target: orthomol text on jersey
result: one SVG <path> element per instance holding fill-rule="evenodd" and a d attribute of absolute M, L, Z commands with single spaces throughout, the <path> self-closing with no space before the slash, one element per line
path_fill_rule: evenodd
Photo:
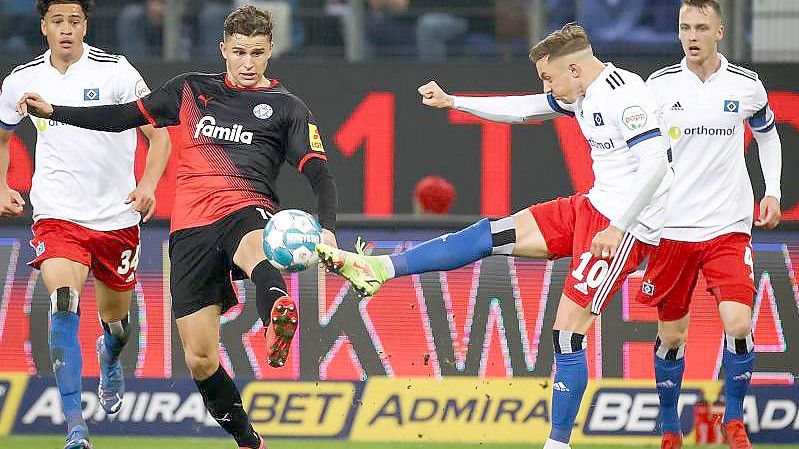
<path fill-rule="evenodd" d="M 597 141 L 592 138 L 587 139 L 587 140 L 590 146 L 597 149 L 605 149 L 607 150 L 615 148 L 612 139 L 608 139 L 608 141 L 603 142 Z"/>
<path fill-rule="evenodd" d="M 251 144 L 253 137 L 253 133 L 248 131 L 244 131 L 242 125 L 234 124 L 230 127 L 216 126 L 216 119 L 212 116 L 205 116 L 197 123 L 194 138 L 197 139 L 201 135 L 217 139 L 238 143 Z"/>
<path fill-rule="evenodd" d="M 738 125 L 734 125 L 731 127 L 726 127 L 710 128 L 703 126 L 688 128 L 681 128 L 677 126 L 672 126 L 669 130 L 669 135 L 672 140 L 678 140 L 685 136 L 699 135 L 712 136 L 733 136 Z"/>

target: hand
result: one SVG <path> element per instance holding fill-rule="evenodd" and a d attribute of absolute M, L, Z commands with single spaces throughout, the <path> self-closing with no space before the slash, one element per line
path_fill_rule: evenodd
<path fill-rule="evenodd" d="M 781 214 L 779 200 L 772 196 L 765 196 L 760 203 L 760 213 L 758 218 L 755 222 L 755 225 L 767 229 L 773 229 L 780 223 Z"/>
<path fill-rule="evenodd" d="M 26 203 L 18 192 L 9 188 L 0 190 L 0 216 L 19 216 L 23 211 L 23 207 Z"/>
<path fill-rule="evenodd" d="M 335 235 L 333 232 L 327 229 L 322 229 L 322 243 L 323 243 L 332 247 L 338 248 L 338 247 Z"/>
<path fill-rule="evenodd" d="M 590 251 L 594 257 L 605 259 L 612 259 L 615 257 L 617 250 L 624 235 L 624 231 L 614 226 L 608 226 L 607 228 L 597 233 L 594 237 L 591 244 Z"/>
<path fill-rule="evenodd" d="M 448 94 L 434 81 L 431 81 L 419 87 L 418 91 L 422 98 L 422 103 L 428 106 L 436 108 L 452 108 L 454 105 L 454 100 L 452 96 Z"/>
<path fill-rule="evenodd" d="M 142 215 L 142 221 L 146 223 L 151 219 L 155 211 L 156 202 L 155 195 L 155 187 L 146 183 L 140 183 L 135 190 L 130 193 L 126 199 L 125 204 L 129 204 L 133 203 L 132 209 Z"/>
<path fill-rule="evenodd" d="M 46 118 L 50 118 L 53 113 L 53 109 L 52 105 L 48 103 L 37 93 L 25 93 L 21 98 L 17 104 L 16 109 L 19 115 L 23 116 L 23 117 L 29 114 L 37 117 Z"/>

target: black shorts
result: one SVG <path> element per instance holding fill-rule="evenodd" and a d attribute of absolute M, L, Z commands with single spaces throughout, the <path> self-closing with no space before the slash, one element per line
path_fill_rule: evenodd
<path fill-rule="evenodd" d="M 170 235 L 169 244 L 170 266 L 170 285 L 173 311 L 176 319 L 186 316 L 210 305 L 220 304 L 223 313 L 238 303 L 231 281 L 231 271 L 235 280 L 247 278 L 245 274 L 233 263 L 234 254 L 244 236 L 254 230 L 263 229 L 268 221 L 263 215 L 264 208 L 259 206 L 248 206 L 232 213 L 206 226 L 178 230 Z"/>

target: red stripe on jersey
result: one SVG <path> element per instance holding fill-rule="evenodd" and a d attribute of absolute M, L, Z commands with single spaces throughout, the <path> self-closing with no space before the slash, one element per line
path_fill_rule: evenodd
<path fill-rule="evenodd" d="M 318 158 L 327 161 L 327 159 L 326 155 L 318 153 L 308 153 L 302 158 L 298 164 L 297 168 L 299 172 L 302 172 L 304 166 L 310 159 L 314 158 Z"/>
<path fill-rule="evenodd" d="M 153 117 L 151 116 L 144 106 L 142 100 L 138 99 L 136 103 L 141 113 L 152 126 L 157 126 L 157 124 Z"/>
<path fill-rule="evenodd" d="M 273 202 L 254 188 L 229 158 L 221 145 L 215 143 L 212 138 L 200 135 L 195 139 L 195 129 L 201 118 L 201 114 L 189 85 L 185 84 L 183 89 L 180 113 L 181 124 L 173 135 L 173 145 L 178 148 L 179 154 L 174 208 L 171 223 L 171 232 L 210 224 L 244 207 L 252 205 L 260 205 L 272 211 L 276 208 Z"/>

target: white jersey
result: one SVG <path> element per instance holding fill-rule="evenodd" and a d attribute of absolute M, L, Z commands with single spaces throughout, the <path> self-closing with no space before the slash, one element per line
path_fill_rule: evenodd
<path fill-rule="evenodd" d="M 661 69 L 650 76 L 647 83 L 655 95 L 664 124 L 664 130 L 670 137 L 674 160 L 675 181 L 670 194 L 663 238 L 682 241 L 706 241 L 723 234 L 735 232 L 750 233 L 752 228 L 754 196 L 744 157 L 744 120 L 748 120 L 754 132 L 766 133 L 774 128 L 774 116 L 768 106 L 766 90 L 755 72 L 731 64 L 721 55 L 721 67 L 703 83 L 698 76 L 687 68 L 685 58 L 681 63 Z M 767 179 L 767 193 L 779 197 L 779 174 L 776 181 Z"/>
<path fill-rule="evenodd" d="M 91 229 L 103 231 L 122 229 L 138 224 L 140 217 L 124 200 L 135 187 L 134 160 L 137 137 L 135 129 L 117 133 L 86 130 L 54 121 L 30 116 L 38 134 L 35 149 L 35 167 L 30 194 L 34 220 L 52 218 L 71 221 Z M 15 105 L 25 92 L 38 92 L 48 103 L 68 106 L 92 106 L 132 102 L 150 91 L 138 72 L 123 56 L 112 55 L 83 43 L 83 55 L 62 74 L 50 64 L 50 50 L 28 63 L 17 67 L 4 79 L 0 96 L 0 126 L 12 130 L 22 119 L 15 110 Z"/>
<path fill-rule="evenodd" d="M 642 188 L 638 183 L 648 181 L 638 178 L 640 165 L 640 151 L 657 152 L 657 158 L 664 158 L 668 148 L 666 140 L 661 134 L 655 101 L 640 76 L 607 63 L 598 78 L 588 86 L 585 95 L 572 104 L 564 104 L 554 100 L 551 94 L 544 94 L 509 97 L 455 97 L 454 107 L 490 120 L 514 123 L 549 118 L 561 114 L 575 117 L 591 149 L 592 167 L 595 178 L 594 184 L 587 195 L 592 205 L 613 224 L 628 221 L 632 223 L 626 229 L 640 241 L 651 244 L 658 244 L 665 219 L 666 202 L 673 175 L 670 169 L 663 178 L 657 177 L 659 184 L 651 187 L 654 193 L 638 215 L 629 220 L 623 216 L 629 212 L 634 192 Z M 658 145 L 652 145 L 651 139 L 659 140 Z"/>

